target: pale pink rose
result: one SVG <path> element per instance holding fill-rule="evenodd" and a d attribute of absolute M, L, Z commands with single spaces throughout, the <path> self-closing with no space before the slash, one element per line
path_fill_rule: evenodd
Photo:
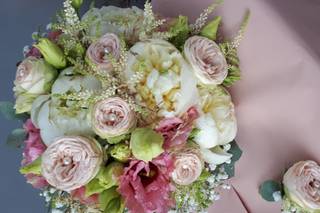
<path fill-rule="evenodd" d="M 207 38 L 199 36 L 193 36 L 186 41 L 184 48 L 184 53 L 186 58 L 192 67 L 195 74 L 201 83 L 209 85 L 217 85 L 222 83 L 227 76 L 228 72 L 228 65 L 226 60 L 218 45 L 213 41 Z"/>
<path fill-rule="evenodd" d="M 197 180 L 200 176 L 202 172 L 204 164 L 203 160 L 201 159 L 201 155 L 198 149 L 194 148 L 186 148 L 179 151 L 175 154 L 175 168 L 172 174 L 172 177 L 173 181 L 179 185 L 188 185 L 192 183 Z"/>
<path fill-rule="evenodd" d="M 98 142 L 93 139 L 79 136 L 68 136 L 56 139 L 53 143 L 49 145 L 47 149 L 42 156 L 42 175 L 45 177 L 49 184 L 61 190 L 69 192 L 87 184 L 97 175 L 103 160 L 103 151 Z"/>
<path fill-rule="evenodd" d="M 119 136 L 127 133 L 135 126 L 136 122 L 136 117 L 134 111 L 130 107 L 128 103 L 122 99 L 118 97 L 108 98 L 100 101 L 96 103 L 93 107 L 91 114 L 91 119 L 94 131 L 102 138 L 107 138 Z"/>
<path fill-rule="evenodd" d="M 29 121 L 28 119 L 24 125 L 24 128 L 28 135 L 27 139 L 24 142 L 25 144 L 23 152 L 23 156 L 24 158 L 22 162 L 22 165 L 26 165 L 31 163 L 35 160 L 42 155 L 42 153 L 46 150 L 46 146 L 43 143 L 41 139 L 40 132 L 40 130 L 35 127 L 32 122 L 30 118 Z"/>
<path fill-rule="evenodd" d="M 320 166 L 316 162 L 312 161 L 300 161 L 292 166 L 286 173 L 283 178 L 283 182 L 285 189 L 286 194 L 291 200 L 295 202 L 302 207 L 302 208 L 311 212 L 315 212 L 316 210 L 320 210 Z"/>
<path fill-rule="evenodd" d="M 109 33 L 107 34 L 106 34 L 97 41 L 91 44 L 87 50 L 86 56 L 90 63 L 96 67 L 99 71 L 103 73 L 107 73 L 113 70 L 113 66 L 111 61 L 110 58 L 111 56 L 114 60 L 118 60 L 120 56 L 120 39 L 114 34 Z"/>

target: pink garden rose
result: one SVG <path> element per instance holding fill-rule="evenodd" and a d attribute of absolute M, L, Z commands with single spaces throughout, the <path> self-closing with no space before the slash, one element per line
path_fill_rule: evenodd
<path fill-rule="evenodd" d="M 119 136 L 127 133 L 135 126 L 136 122 L 136 117 L 134 112 L 126 101 L 118 97 L 108 98 L 100 101 L 96 103 L 93 107 L 91 114 L 91 120 L 94 130 L 99 136 L 103 138 L 107 138 Z"/>
<path fill-rule="evenodd" d="M 228 65 L 225 57 L 221 51 L 218 45 L 213 41 L 207 38 L 199 36 L 193 36 L 187 40 L 185 44 L 184 49 L 185 56 L 188 61 L 193 69 L 195 74 L 201 83 L 208 85 L 218 85 L 222 83 L 227 76 L 228 72 Z"/>
<path fill-rule="evenodd" d="M 160 121 L 159 125 L 156 127 L 156 131 L 161 134 L 164 138 L 165 139 L 164 146 L 165 149 L 169 149 L 178 146 L 185 144 L 193 128 L 193 121 L 197 119 L 199 117 L 199 113 L 195 107 L 191 107 L 181 118 L 175 117 L 170 118 L 166 118 Z"/>
<path fill-rule="evenodd" d="M 91 63 L 97 68 L 99 72 L 103 73 L 107 73 L 111 71 L 112 71 L 113 67 L 109 57 L 111 57 L 116 60 L 118 60 L 120 56 L 120 40 L 117 35 L 109 33 L 101 37 L 98 41 L 91 44 L 87 50 L 86 56 L 90 63 Z"/>
<path fill-rule="evenodd" d="M 286 173 L 283 178 L 283 182 L 285 189 L 286 194 L 290 199 L 309 212 L 316 212 L 320 210 L 320 191 L 319 193 L 320 185 L 320 166 L 316 162 L 312 161 L 300 161 L 292 166 Z"/>
<path fill-rule="evenodd" d="M 125 200 L 126 205 L 131 213 L 167 213 L 170 208 L 174 205 L 174 202 L 170 196 L 172 191 L 173 191 L 173 187 L 170 182 L 170 175 L 173 169 L 173 162 L 171 158 L 168 154 L 164 154 L 150 162 L 146 162 L 138 160 L 131 161 L 129 166 L 125 168 L 124 173 L 120 178 L 119 192 Z"/>
<path fill-rule="evenodd" d="M 103 161 L 103 152 L 98 142 L 93 139 L 79 136 L 67 136 L 56 139 L 53 143 L 49 145 L 47 149 L 42 156 L 42 174 L 51 185 L 61 190 L 70 192 L 83 186 L 90 182 L 97 174 Z"/>

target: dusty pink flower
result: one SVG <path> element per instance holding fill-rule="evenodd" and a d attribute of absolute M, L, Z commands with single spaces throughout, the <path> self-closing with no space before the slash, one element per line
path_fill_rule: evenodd
<path fill-rule="evenodd" d="M 24 141 L 25 145 L 24 147 L 23 154 L 24 158 L 22 162 L 22 165 L 26 165 L 31 163 L 35 160 L 40 156 L 41 156 L 44 151 L 46 150 L 46 146 L 44 144 L 41 139 L 40 132 L 40 130 L 35 127 L 32 122 L 30 118 L 29 121 L 28 119 L 24 125 L 24 128 L 28 135 L 28 138 Z"/>
<path fill-rule="evenodd" d="M 109 33 L 107 34 L 106 34 L 102 37 L 96 42 L 92 43 L 87 50 L 86 56 L 90 63 L 91 63 L 101 72 L 107 73 L 113 70 L 112 62 L 110 61 L 110 57 L 111 57 L 116 60 L 118 60 L 120 56 L 120 39 L 114 34 Z"/>
<path fill-rule="evenodd" d="M 42 55 L 41 54 L 39 50 L 35 47 L 31 47 L 29 51 L 27 52 L 25 56 L 28 57 L 32 56 L 37 58 L 41 58 Z"/>
<path fill-rule="evenodd" d="M 45 178 L 44 177 L 40 175 L 32 174 L 31 173 L 26 175 L 25 174 L 25 178 L 26 178 L 28 183 L 32 185 L 34 188 L 38 189 L 42 189 L 48 186 L 49 185 Z"/>
<path fill-rule="evenodd" d="M 48 37 L 51 41 L 56 42 L 57 42 L 57 41 L 59 37 L 63 32 L 61 30 L 58 30 L 54 31 L 50 31 L 47 36 L 47 39 Z"/>
<path fill-rule="evenodd" d="M 193 121 L 197 119 L 199 117 L 199 113 L 195 107 L 191 107 L 181 118 L 176 117 L 168 118 L 163 119 L 156 128 L 156 131 L 161 134 L 164 138 L 165 139 L 164 146 L 165 149 L 169 149 L 178 146 L 185 144 L 192 130 L 193 126 Z"/>
<path fill-rule="evenodd" d="M 97 205 L 99 202 L 99 196 L 98 194 L 94 194 L 88 197 L 87 198 L 85 194 L 86 188 L 84 187 L 85 186 L 81 187 L 72 191 L 71 194 L 72 198 L 76 200 L 81 201 L 79 202 L 85 205 Z"/>
<path fill-rule="evenodd" d="M 207 38 L 199 36 L 193 36 L 188 39 L 185 44 L 184 49 L 185 56 L 188 61 L 192 67 L 195 74 L 198 78 L 203 84 L 212 85 L 217 85 L 222 83 L 227 76 L 228 72 L 228 65 L 226 60 L 218 45 L 213 41 Z"/>
<path fill-rule="evenodd" d="M 286 173 L 284 176 L 283 181 L 285 188 L 286 195 L 293 201 L 309 212 L 315 212 L 320 210 L 320 191 L 319 193 L 320 185 L 320 166 L 316 162 L 312 161 L 300 161 L 292 166 Z"/>
<path fill-rule="evenodd" d="M 51 185 L 61 190 L 69 192 L 87 184 L 97 175 L 103 160 L 103 152 L 98 142 L 93 139 L 79 136 L 66 136 L 57 139 L 49 145 L 47 149 L 42 156 L 42 174 Z"/>
<path fill-rule="evenodd" d="M 125 168 L 124 173 L 120 178 L 119 192 L 125 200 L 126 205 L 131 213 L 165 213 L 175 204 L 171 197 L 171 192 L 173 191 L 173 187 L 170 182 L 170 175 L 173 169 L 173 162 L 171 158 L 168 154 L 164 154 L 150 162 L 147 162 L 136 160 L 131 161 L 129 166 Z"/>

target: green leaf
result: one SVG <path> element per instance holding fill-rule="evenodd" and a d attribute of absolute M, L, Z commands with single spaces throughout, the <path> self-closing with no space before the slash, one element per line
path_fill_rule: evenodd
<path fill-rule="evenodd" d="M 116 198 L 110 201 L 107 206 L 104 212 L 105 213 L 123 213 L 124 209 L 124 203 L 122 199 L 120 198 L 122 197 L 117 197 L 119 198 Z"/>
<path fill-rule="evenodd" d="M 210 39 L 212 40 L 216 40 L 217 36 L 217 32 L 222 18 L 220 16 L 216 16 L 218 17 L 214 17 L 216 18 L 210 22 L 201 30 L 200 35 Z"/>
<path fill-rule="evenodd" d="M 147 162 L 152 160 L 153 158 L 158 156 L 164 151 L 162 147 L 164 141 L 163 137 L 152 129 L 150 128 L 138 128 L 133 131 L 131 136 L 130 147 L 132 150 L 133 155 L 137 158 L 137 159 L 142 160 Z"/>
<path fill-rule="evenodd" d="M 275 202 L 275 200 L 273 194 L 276 192 L 280 192 L 282 191 L 282 187 L 280 183 L 277 182 L 272 180 L 267 180 L 269 181 L 266 181 L 260 186 L 259 191 L 260 195 L 266 200 L 270 202 Z"/>
<path fill-rule="evenodd" d="M 30 174 L 41 175 L 41 166 L 42 158 L 40 157 L 38 158 L 30 164 L 27 165 L 23 167 L 19 170 L 21 174 L 25 175 L 26 174 Z"/>
<path fill-rule="evenodd" d="M 231 147 L 228 151 L 228 153 L 232 154 L 233 155 L 231 159 L 232 162 L 234 162 L 238 161 L 241 157 L 243 152 L 242 151 L 238 145 L 235 140 L 230 143 Z"/>
<path fill-rule="evenodd" d="M 23 144 L 27 136 L 27 134 L 24 129 L 16 129 L 11 132 L 11 133 L 7 138 L 7 145 L 18 148 L 22 147 Z"/>
<path fill-rule="evenodd" d="M 229 178 L 234 177 L 235 175 L 235 167 L 234 162 L 229 163 L 231 164 L 224 163 L 223 166 L 223 167 Z"/>
<path fill-rule="evenodd" d="M 121 174 L 122 176 L 123 170 L 123 164 L 122 164 L 118 162 L 111 162 L 107 167 L 103 167 L 99 172 L 97 176 L 86 185 L 86 196 L 91 196 L 92 194 L 99 193 L 103 192 L 105 190 L 118 185 L 118 179 Z"/>
<path fill-rule="evenodd" d="M 192 139 L 190 140 L 194 139 L 194 138 L 200 131 L 200 129 L 196 128 L 194 128 L 191 132 L 188 139 Z"/>
<path fill-rule="evenodd" d="M 175 35 L 169 41 L 179 49 L 183 49 L 182 48 L 185 42 L 188 38 L 189 36 L 190 30 L 188 22 L 188 17 L 184 16 L 179 16 L 175 21 L 169 31 L 172 35 Z"/>
<path fill-rule="evenodd" d="M 14 107 L 14 104 L 10 102 L 3 101 L 1 102 L 0 103 L 0 112 L 3 114 L 6 119 L 11 120 L 20 120 L 24 122 L 25 121 L 29 118 L 29 115 L 26 113 L 20 114 L 16 114 Z"/>
<path fill-rule="evenodd" d="M 99 195 L 99 204 L 100 209 L 104 209 L 103 210 L 107 208 L 107 207 L 110 202 L 111 201 L 116 198 L 120 197 L 120 195 L 117 191 L 117 187 L 112 187 L 112 188 L 105 190 Z"/>

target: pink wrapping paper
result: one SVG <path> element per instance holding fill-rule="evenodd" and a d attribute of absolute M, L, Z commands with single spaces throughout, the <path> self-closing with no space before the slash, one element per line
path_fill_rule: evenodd
<path fill-rule="evenodd" d="M 242 72 L 242 80 L 235 85 L 231 90 L 236 107 L 239 129 L 237 140 L 245 153 L 236 168 L 236 177 L 232 179 L 232 183 L 239 195 L 240 199 L 234 190 L 224 192 L 223 198 L 210 208 L 209 213 L 240 213 L 244 212 L 263 213 L 273 213 L 280 212 L 280 203 L 269 203 L 263 200 L 258 193 L 258 187 L 266 179 L 280 179 L 287 168 L 295 161 L 310 159 L 320 162 L 320 147 L 318 138 L 320 133 L 320 93 L 319 32 L 320 17 L 318 12 L 320 8 L 320 1 L 309 1 L 235 0 L 226 0 L 216 14 L 223 15 L 223 31 L 229 37 L 235 34 L 238 28 L 246 9 L 250 8 L 252 16 L 244 38 L 239 49 Z M 209 0 L 153 0 L 153 4 L 156 11 L 166 16 L 187 15 L 193 20 L 213 1 Z"/>

